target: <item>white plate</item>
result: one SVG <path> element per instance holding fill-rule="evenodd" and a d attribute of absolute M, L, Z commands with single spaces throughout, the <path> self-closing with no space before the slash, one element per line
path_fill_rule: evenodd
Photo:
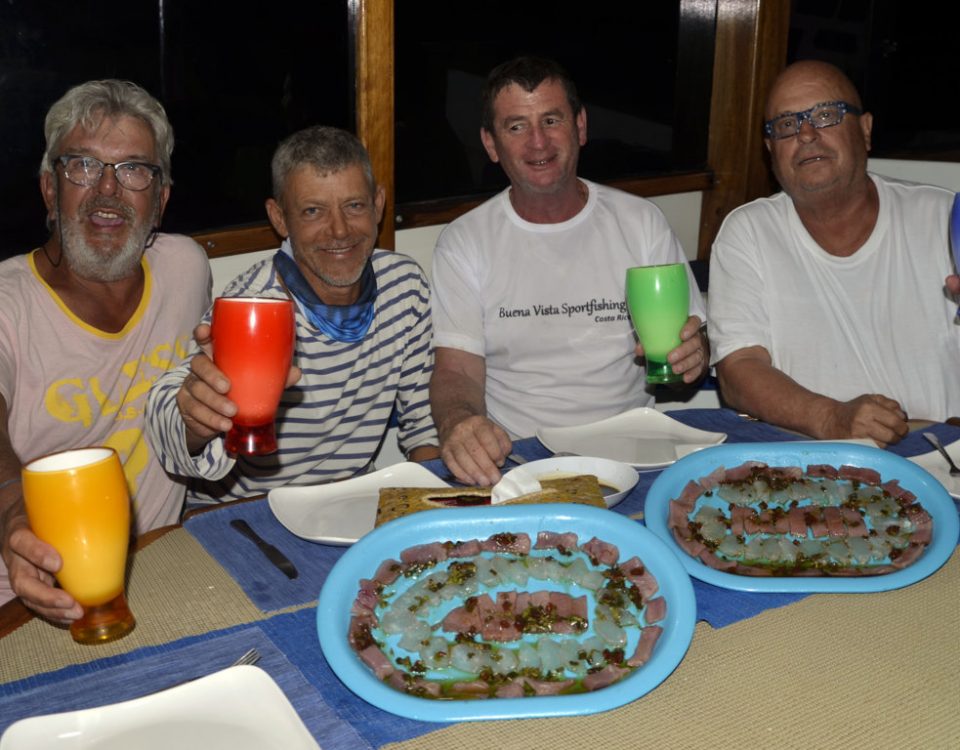
<path fill-rule="evenodd" d="M 450 486 L 424 467 L 414 462 L 402 462 L 378 471 L 350 479 L 323 485 L 278 488 L 268 492 L 268 504 L 275 517 L 291 532 L 304 539 L 331 545 L 344 546 L 352 544 L 374 528 L 380 489 L 386 487 L 418 487 L 441 488 Z"/>
<path fill-rule="evenodd" d="M 925 469 L 939 481 L 951 496 L 960 500 L 960 477 L 950 476 L 949 467 L 946 461 L 938 451 L 934 450 L 928 453 L 910 457 L 909 460 Z M 953 460 L 960 465 L 960 439 L 944 447 Z"/>
<path fill-rule="evenodd" d="M 615 506 L 632 490 L 639 480 L 639 475 L 635 469 L 624 463 L 604 458 L 581 456 L 560 456 L 527 462 L 519 467 L 534 475 L 538 480 L 585 474 L 595 475 L 604 487 L 604 499 L 609 509 Z M 503 476 L 508 477 L 514 470 L 510 470 Z M 614 489 L 607 495 L 607 487 Z"/>
<path fill-rule="evenodd" d="M 85 710 L 28 718 L 12 724 L 0 739 L 0 750 L 167 750 L 319 750 L 319 746 L 310 734 L 280 688 L 263 670 L 252 666 L 236 666 L 170 689 L 129 701 Z"/>
<path fill-rule="evenodd" d="M 654 409 L 639 408 L 596 422 L 572 427 L 539 428 L 536 436 L 550 451 L 602 457 L 629 464 L 640 470 L 660 469 L 697 450 L 723 442 L 728 436 L 724 433 L 710 432 L 690 427 Z"/>

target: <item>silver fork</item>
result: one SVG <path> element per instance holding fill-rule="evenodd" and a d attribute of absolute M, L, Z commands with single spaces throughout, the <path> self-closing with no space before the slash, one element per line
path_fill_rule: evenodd
<path fill-rule="evenodd" d="M 958 468 L 943 446 L 936 434 L 929 432 L 923 432 L 923 437 L 929 441 L 940 453 L 945 458 L 948 463 L 950 468 L 949 472 L 951 476 L 960 476 L 960 468 Z"/>
<path fill-rule="evenodd" d="M 251 648 L 228 666 L 231 667 L 245 665 L 252 665 L 256 663 L 260 660 L 261 656 L 256 648 Z M 154 692 L 159 692 L 171 689 L 200 679 L 203 675 L 191 678 L 174 683 Z"/>
<path fill-rule="evenodd" d="M 251 648 L 230 665 L 231 666 L 252 665 L 256 663 L 260 660 L 261 656 L 256 648 Z"/>

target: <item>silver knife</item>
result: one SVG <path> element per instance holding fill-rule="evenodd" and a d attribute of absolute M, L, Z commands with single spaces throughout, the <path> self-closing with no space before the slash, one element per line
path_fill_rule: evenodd
<path fill-rule="evenodd" d="M 278 549 L 260 537 L 244 519 L 234 519 L 230 521 L 230 525 L 244 536 L 253 542 L 269 561 L 290 579 L 297 579 L 298 571 L 291 561 Z"/>

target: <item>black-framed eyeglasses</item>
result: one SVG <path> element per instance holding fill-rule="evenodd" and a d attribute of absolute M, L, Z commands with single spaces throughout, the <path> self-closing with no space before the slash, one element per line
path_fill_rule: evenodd
<path fill-rule="evenodd" d="M 830 127 L 840 124 L 847 113 L 854 115 L 862 115 L 861 109 L 847 102 L 841 101 L 818 103 L 805 111 L 783 114 L 764 123 L 764 132 L 771 139 L 782 139 L 791 137 L 799 133 L 802 123 L 807 121 L 816 129 Z"/>
<path fill-rule="evenodd" d="M 117 182 L 123 187 L 133 191 L 146 190 L 152 183 L 155 177 L 161 174 L 162 170 L 158 165 L 135 161 L 128 161 L 117 163 L 105 163 L 95 157 L 66 154 L 56 159 L 63 166 L 65 177 L 73 184 L 84 187 L 91 187 L 99 183 L 105 167 L 113 167 Z"/>

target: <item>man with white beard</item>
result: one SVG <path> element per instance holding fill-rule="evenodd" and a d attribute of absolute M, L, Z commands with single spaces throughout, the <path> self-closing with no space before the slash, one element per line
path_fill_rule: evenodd
<path fill-rule="evenodd" d="M 80 605 L 52 583 L 61 563 L 58 553 L 30 532 L 22 503 L 20 467 L 36 457 L 63 450 L 101 444 L 117 450 L 130 490 L 137 533 L 178 521 L 186 489 L 167 475 L 154 457 L 143 430 L 143 414 L 150 385 L 162 373 L 181 362 L 194 327 L 210 304 L 211 273 L 204 251 L 185 236 L 158 234 L 158 228 L 170 194 L 173 134 L 162 105 L 139 86 L 125 81 L 101 80 L 75 86 L 50 108 L 45 121 L 46 150 L 41 161 L 40 182 L 51 236 L 42 247 L 0 263 L 0 481 L 0 604 L 18 594 L 26 605 L 52 621 L 64 623 L 82 616 Z"/>

